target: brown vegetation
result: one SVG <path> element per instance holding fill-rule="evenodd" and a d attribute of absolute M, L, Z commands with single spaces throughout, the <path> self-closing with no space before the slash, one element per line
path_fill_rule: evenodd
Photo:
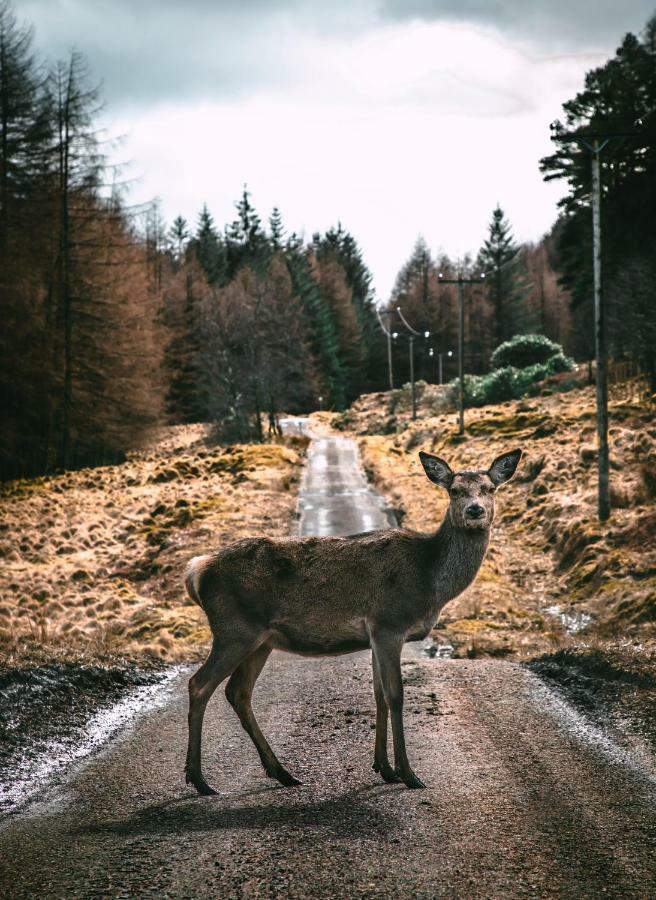
<path fill-rule="evenodd" d="M 416 450 L 422 449 L 439 454 L 459 468 L 481 468 L 502 450 L 520 445 L 526 452 L 516 479 L 500 493 L 495 531 L 490 553 L 474 586 L 446 609 L 434 635 L 438 644 L 453 644 L 456 655 L 533 653 L 568 644 L 575 636 L 604 639 L 619 634 L 647 641 L 656 636 L 656 430 L 651 408 L 626 400 L 611 403 L 610 439 L 613 515 L 610 523 L 600 525 L 596 516 L 596 463 L 594 396 L 591 388 L 467 411 L 467 435 L 458 436 L 455 413 L 431 414 L 431 409 L 421 405 L 417 421 L 410 420 L 408 396 L 396 391 L 394 413 L 389 410 L 390 395 L 366 395 L 333 422 L 358 435 L 363 459 L 372 478 L 399 513 L 405 527 L 432 529 L 443 515 L 447 500 L 424 479 Z"/>
<path fill-rule="evenodd" d="M 188 559 L 202 549 L 256 533 L 281 536 L 289 532 L 295 512 L 295 485 L 300 467 L 302 445 L 264 444 L 216 448 L 205 443 L 205 425 L 169 427 L 150 449 L 134 454 L 122 465 L 81 470 L 48 477 L 5 483 L 0 494 L 0 661 L 7 665 L 38 657 L 66 658 L 152 655 L 165 660 L 188 658 L 209 638 L 204 615 L 194 606 L 186 605 L 180 576 Z"/>

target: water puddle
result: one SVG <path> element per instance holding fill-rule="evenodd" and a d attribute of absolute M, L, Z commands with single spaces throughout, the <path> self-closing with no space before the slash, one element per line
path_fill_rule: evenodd
<path fill-rule="evenodd" d="M 571 609 L 567 610 L 556 604 L 546 607 L 543 611 L 548 615 L 558 619 L 565 630 L 568 634 L 573 635 L 580 633 L 593 623 L 593 616 L 586 612 L 578 611 Z"/>
<path fill-rule="evenodd" d="M 406 646 L 416 646 L 418 651 L 418 655 L 422 657 L 427 657 L 431 659 L 451 659 L 455 653 L 455 649 L 453 645 L 449 643 L 438 643 L 429 637 L 421 641 Z"/>

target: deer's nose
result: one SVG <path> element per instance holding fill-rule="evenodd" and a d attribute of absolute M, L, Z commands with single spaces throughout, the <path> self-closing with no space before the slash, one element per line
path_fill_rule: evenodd
<path fill-rule="evenodd" d="M 485 512 L 484 508 L 478 503 L 473 503 L 468 506 L 465 511 L 466 516 L 470 518 L 477 519 L 481 518 Z"/>

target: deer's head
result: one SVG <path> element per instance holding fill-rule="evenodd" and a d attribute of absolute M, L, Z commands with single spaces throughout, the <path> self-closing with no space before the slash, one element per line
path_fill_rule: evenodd
<path fill-rule="evenodd" d="M 431 481 L 447 490 L 450 497 L 450 503 L 447 515 L 454 526 L 470 530 L 478 530 L 489 529 L 494 519 L 496 488 L 510 480 L 514 474 L 522 454 L 519 448 L 496 457 L 488 470 L 460 471 L 454 472 L 446 461 L 437 456 L 421 451 L 419 455 L 426 474 Z"/>

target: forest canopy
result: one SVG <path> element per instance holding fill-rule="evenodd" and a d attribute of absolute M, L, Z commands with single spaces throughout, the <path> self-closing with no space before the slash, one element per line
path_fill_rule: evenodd
<path fill-rule="evenodd" d="M 388 387 L 387 344 L 377 313 L 399 337 L 392 347 L 396 387 L 409 379 L 408 331 L 397 310 L 417 333 L 415 375 L 433 382 L 455 376 L 458 322 L 456 285 L 444 283 L 458 274 L 481 280 L 466 287 L 464 369 L 470 375 L 489 373 L 495 349 L 519 334 L 541 334 L 581 361 L 592 357 L 592 269 L 589 154 L 577 139 L 560 140 L 540 165 L 546 179 L 562 179 L 568 187 L 554 228 L 537 244 L 520 244 L 501 205 L 497 203 L 477 254 L 457 260 L 433 252 L 422 237 L 399 272 L 390 298 L 377 310 L 371 275 L 355 237 L 340 223 L 307 239 L 287 230 L 278 207 L 263 221 L 244 187 L 231 222 L 219 227 L 205 204 L 193 223 L 179 215 L 167 225 L 156 204 L 134 207 L 102 152 L 106 144 L 98 125 L 101 100 L 79 52 L 53 64 L 36 57 L 31 29 L 19 23 L 8 0 L 0 0 L 0 296 L 4 324 L 0 334 L 0 387 L 3 403 L 0 479 L 120 460 L 162 423 L 214 422 L 217 439 L 228 441 L 262 440 L 277 429 L 277 414 L 327 407 L 342 409 L 361 393 Z M 612 358 L 633 360 L 654 382 L 656 333 L 656 113 L 656 17 L 639 36 L 627 35 L 613 58 L 587 75 L 583 90 L 564 105 L 564 121 L 556 125 L 555 136 L 587 129 L 618 133 L 639 130 L 636 138 L 612 140 L 602 157 L 603 203 L 603 270 Z"/>
<path fill-rule="evenodd" d="M 220 231 L 206 205 L 193 226 L 178 216 L 167 229 L 155 205 L 131 207 L 103 155 L 104 137 L 98 130 L 100 98 L 79 52 L 53 65 L 35 57 L 31 29 L 19 23 L 8 0 L 0 1 L 0 290 L 4 324 L 0 336 L 0 391 L 5 401 L 3 407 L 0 479 L 116 460 L 141 443 L 154 427 L 163 423 L 214 421 L 221 437 L 230 440 L 260 439 L 280 410 L 299 411 L 317 407 L 319 400 L 338 409 L 376 384 L 379 358 L 371 277 L 355 240 L 341 224 L 305 243 L 295 234 L 286 235 L 281 213 L 275 208 L 264 227 L 245 188 L 237 206 L 235 220 Z"/>

